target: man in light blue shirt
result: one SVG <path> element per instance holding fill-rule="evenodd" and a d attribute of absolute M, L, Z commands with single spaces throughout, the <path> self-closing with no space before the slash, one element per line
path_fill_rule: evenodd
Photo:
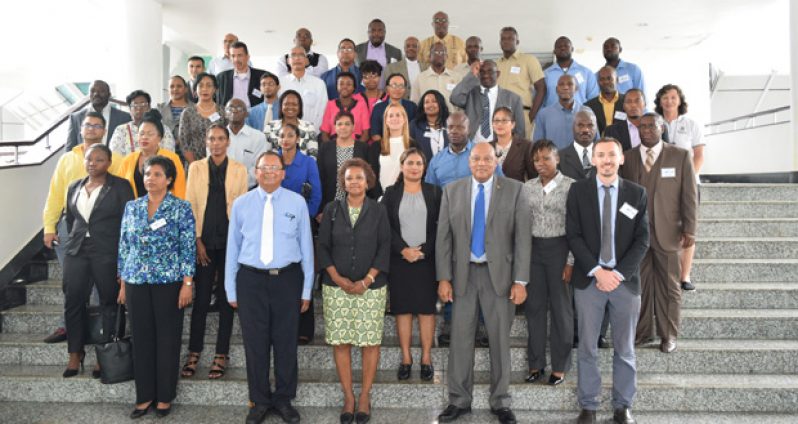
<path fill-rule="evenodd" d="M 300 314 L 309 308 L 314 271 L 313 247 L 309 215 L 305 199 L 298 194 L 280 187 L 285 175 L 283 159 L 275 152 L 268 151 L 261 154 L 256 162 L 257 187 L 235 200 L 230 216 L 225 272 L 225 288 L 230 305 L 238 309 L 246 357 L 249 398 L 253 404 L 246 422 L 261 422 L 269 411 L 277 413 L 286 422 L 300 422 L 299 413 L 289 403 L 295 397 L 298 378 L 297 351 L 297 338 Z M 272 392 L 269 380 L 270 353 L 273 347 L 275 362 L 281 365 L 274 370 L 276 386 Z"/>
<path fill-rule="evenodd" d="M 555 90 L 559 80 L 562 75 L 571 75 L 577 80 L 577 90 L 575 94 L 576 99 L 580 104 L 599 95 L 599 90 L 596 78 L 593 72 L 586 67 L 578 63 L 572 59 L 573 47 L 571 41 L 566 37 L 562 36 L 556 40 L 553 52 L 556 58 L 555 62 L 544 71 L 547 90 L 546 100 L 543 106 L 548 106 L 558 103 L 558 98 Z"/>
<path fill-rule="evenodd" d="M 568 146 L 573 140 L 573 123 L 575 115 L 582 107 L 582 102 L 575 98 L 575 94 L 578 89 L 578 84 L 576 78 L 571 75 L 565 74 L 560 77 L 556 87 L 556 91 L 559 101 L 549 106 L 544 107 L 538 114 L 535 119 L 535 127 L 533 140 L 548 139 L 554 142 L 558 149 L 562 149 Z"/>
<path fill-rule="evenodd" d="M 622 51 L 621 43 L 617 38 L 611 37 L 603 43 L 603 55 L 606 61 L 606 66 L 610 66 L 616 69 L 617 79 L 617 89 L 619 93 L 624 94 L 629 90 L 633 88 L 639 89 L 645 93 L 645 81 L 641 70 L 637 65 L 621 60 L 619 56 Z"/>
<path fill-rule="evenodd" d="M 425 182 L 436 185 L 442 188 L 451 182 L 470 175 L 469 158 L 473 143 L 468 140 L 469 119 L 461 110 L 450 114 L 447 120 L 447 130 L 449 137 L 449 146 L 436 154 L 430 162 L 426 173 Z M 503 175 L 501 167 L 497 166 L 496 175 Z"/>

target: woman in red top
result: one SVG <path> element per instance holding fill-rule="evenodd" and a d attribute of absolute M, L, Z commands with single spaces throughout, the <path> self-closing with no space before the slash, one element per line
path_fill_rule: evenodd
<path fill-rule="evenodd" d="M 354 117 L 354 129 L 353 134 L 357 140 L 362 140 L 368 137 L 368 131 L 370 127 L 370 116 L 368 102 L 359 96 L 353 97 L 355 90 L 356 83 L 356 78 L 351 72 L 342 72 L 337 75 L 336 82 L 336 86 L 339 94 L 339 98 L 328 101 L 323 118 L 321 128 L 321 140 L 324 142 L 329 141 L 335 133 L 334 118 L 339 112 L 344 111 L 351 113 Z"/>

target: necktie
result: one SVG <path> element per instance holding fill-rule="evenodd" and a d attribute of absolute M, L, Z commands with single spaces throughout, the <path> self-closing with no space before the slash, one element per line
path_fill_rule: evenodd
<path fill-rule="evenodd" d="M 271 194 L 267 194 L 266 200 L 263 212 L 260 259 L 264 265 L 268 266 L 271 262 L 273 258 L 273 246 L 274 242 L 273 237 L 273 227 L 274 215 L 273 206 L 271 200 L 272 196 Z"/>
<path fill-rule="evenodd" d="M 267 104 L 266 110 L 264 118 L 264 126 L 263 124 L 264 130 L 272 120 L 273 111 L 272 108 L 272 104 Z"/>
<path fill-rule="evenodd" d="M 650 171 L 654 164 L 654 152 L 652 148 L 648 148 L 646 152 L 646 156 L 645 165 L 644 163 L 647 172 L 651 172 Z"/>
<path fill-rule="evenodd" d="M 610 261 L 613 256 L 612 247 L 611 200 L 610 188 L 613 186 L 602 186 L 604 192 L 604 196 L 602 210 L 601 237 L 601 246 L 600 257 L 601 261 L 606 263 Z"/>
<path fill-rule="evenodd" d="M 478 193 L 475 201 L 473 218 L 471 246 L 471 252 L 477 257 L 481 257 L 485 252 L 485 206 L 484 185 L 479 183 L 478 188 Z"/>
<path fill-rule="evenodd" d="M 483 138 L 487 139 L 491 135 L 490 112 L 490 101 L 488 95 L 488 90 L 484 89 L 481 95 L 482 107 L 482 118 L 480 128 L 481 133 Z"/>
<path fill-rule="evenodd" d="M 587 148 L 583 148 L 582 161 L 582 165 L 584 169 L 588 169 L 592 166 L 589 158 Z"/>

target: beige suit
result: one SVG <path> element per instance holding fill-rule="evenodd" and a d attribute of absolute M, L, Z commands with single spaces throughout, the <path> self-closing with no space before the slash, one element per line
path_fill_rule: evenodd
<path fill-rule="evenodd" d="M 201 238 L 208 195 L 209 179 L 209 168 L 208 161 L 211 157 L 207 157 L 203 159 L 195 161 L 189 166 L 189 173 L 186 190 L 186 198 L 191 204 L 192 210 L 195 220 L 196 236 Z M 226 213 L 229 218 L 234 200 L 247 192 L 247 170 L 244 165 L 228 157 L 228 162 L 225 177 L 225 189 Z"/>

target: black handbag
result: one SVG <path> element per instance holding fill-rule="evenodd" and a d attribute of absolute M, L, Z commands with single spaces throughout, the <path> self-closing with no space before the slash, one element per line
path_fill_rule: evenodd
<path fill-rule="evenodd" d="M 109 341 L 110 337 L 103 334 L 103 315 L 101 306 L 97 305 L 89 305 L 86 310 L 86 317 L 84 334 L 85 340 L 85 344 L 100 344 Z"/>
<path fill-rule="evenodd" d="M 101 368 L 101 382 L 104 384 L 113 384 L 131 380 L 134 378 L 132 341 L 130 337 L 119 338 L 119 335 L 124 333 L 124 328 L 121 328 L 123 320 L 120 318 L 125 314 L 122 305 L 119 305 L 115 327 L 115 333 L 109 342 L 95 345 L 97 360 Z"/>

